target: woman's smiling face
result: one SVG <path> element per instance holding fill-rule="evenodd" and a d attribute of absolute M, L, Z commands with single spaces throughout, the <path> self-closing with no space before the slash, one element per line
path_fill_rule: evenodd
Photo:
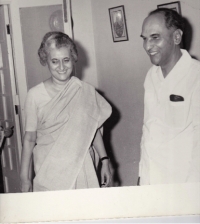
<path fill-rule="evenodd" d="M 47 61 L 48 67 L 51 73 L 53 79 L 57 81 L 58 82 L 68 82 L 71 76 L 71 74 L 73 70 L 73 61 L 71 55 L 70 49 L 67 47 L 56 48 L 54 43 L 48 49 L 48 54 Z"/>

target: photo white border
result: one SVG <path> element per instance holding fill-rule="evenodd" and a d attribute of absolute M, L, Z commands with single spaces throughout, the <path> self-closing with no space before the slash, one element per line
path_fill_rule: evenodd
<path fill-rule="evenodd" d="M 191 184 L 175 184 L 163 185 L 145 186 L 123 187 L 83 190 L 74 190 L 47 192 L 8 194 L 4 194 L 0 195 L 0 211 L 1 215 L 0 222 L 5 223 L 40 222 L 45 222 L 49 221 L 53 222 L 62 221 L 98 220 L 113 219 L 138 218 L 151 217 L 194 215 L 200 215 L 200 183 Z"/>

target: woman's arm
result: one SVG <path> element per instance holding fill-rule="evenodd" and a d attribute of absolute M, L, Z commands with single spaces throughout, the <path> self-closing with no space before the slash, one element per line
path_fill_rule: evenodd
<path fill-rule="evenodd" d="M 110 163 L 109 159 L 105 159 L 100 162 L 102 162 L 101 175 L 101 186 L 108 187 L 111 181 L 111 174 L 110 167 Z M 101 133 L 99 129 L 98 129 L 95 136 L 93 143 L 93 145 L 95 148 L 98 154 L 100 159 L 104 157 L 107 157 L 107 154 L 104 145 Z"/>
<path fill-rule="evenodd" d="M 36 141 L 36 132 L 30 132 L 26 131 L 25 134 L 23 144 L 22 154 L 21 163 L 20 179 L 21 181 L 21 191 L 24 192 L 28 192 L 32 191 L 32 183 L 29 177 L 30 162 L 31 162 L 32 155 L 33 149 L 35 145 Z"/>

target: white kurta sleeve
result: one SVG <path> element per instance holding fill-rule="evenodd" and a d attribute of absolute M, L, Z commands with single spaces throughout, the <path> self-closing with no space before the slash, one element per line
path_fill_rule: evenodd
<path fill-rule="evenodd" d="M 144 163 L 145 163 L 143 154 L 145 138 L 147 133 L 146 132 L 146 123 L 150 116 L 150 113 L 153 107 L 155 107 L 156 102 L 155 91 L 152 81 L 151 77 L 152 73 L 152 67 L 148 72 L 145 79 L 144 86 L 144 115 L 142 131 L 142 136 L 140 144 L 140 154 L 139 171 L 139 175 L 141 178 L 143 171 L 143 167 Z"/>
<path fill-rule="evenodd" d="M 25 103 L 25 131 L 36 131 L 37 129 L 37 111 L 36 104 L 34 99 L 34 95 L 32 91 L 30 90 L 27 95 Z"/>
<path fill-rule="evenodd" d="M 200 79 L 197 87 L 194 92 L 192 100 L 193 121 L 193 141 L 192 158 L 188 175 L 187 182 L 200 182 Z"/>

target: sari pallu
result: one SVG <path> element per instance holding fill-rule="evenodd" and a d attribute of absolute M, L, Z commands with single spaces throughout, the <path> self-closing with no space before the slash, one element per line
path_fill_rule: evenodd
<path fill-rule="evenodd" d="M 89 152 L 90 147 L 96 131 L 111 114 L 111 107 L 105 100 L 105 99 L 98 94 L 93 87 L 85 83 L 74 77 L 72 77 L 65 87 L 43 107 L 38 112 L 39 122 L 38 120 L 37 140 L 37 144 L 33 151 L 34 157 L 34 167 L 36 175 L 34 179 L 34 191 L 63 190 L 77 188 L 77 184 L 83 187 L 79 188 L 90 187 L 98 187 L 98 182 Z M 84 181 L 88 183 L 85 186 L 82 182 Z"/>

